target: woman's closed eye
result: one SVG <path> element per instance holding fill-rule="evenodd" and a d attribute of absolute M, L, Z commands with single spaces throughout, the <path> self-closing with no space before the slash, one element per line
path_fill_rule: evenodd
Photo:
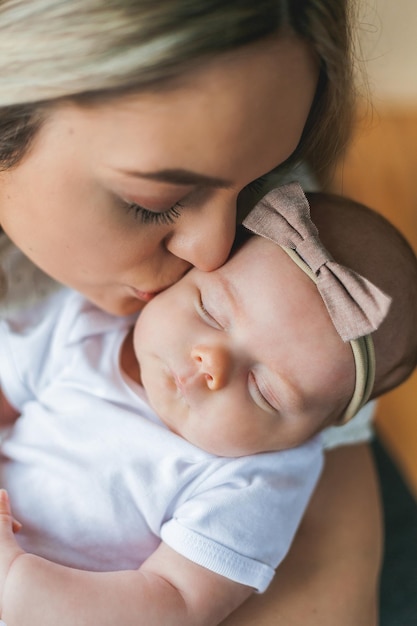
<path fill-rule="evenodd" d="M 123 204 L 126 208 L 128 213 L 133 213 L 134 218 L 141 221 L 142 224 L 169 225 L 174 223 L 181 215 L 184 206 L 182 202 L 178 201 L 168 208 L 166 209 L 150 209 L 145 207 L 138 203 L 124 199 L 122 199 Z M 264 175 L 247 184 L 245 188 L 253 192 L 259 192 L 263 185 L 266 178 Z"/>
<path fill-rule="evenodd" d="M 134 218 L 136 219 L 140 219 L 141 223 L 145 224 L 168 225 L 172 224 L 180 217 L 183 206 L 180 202 L 175 203 L 174 205 L 167 209 L 162 211 L 155 211 L 147 209 L 136 203 L 124 201 L 128 212 L 133 212 Z"/>
<path fill-rule="evenodd" d="M 184 206 L 182 202 L 178 201 L 168 208 L 166 209 L 150 209 L 138 203 L 122 198 L 121 200 L 128 213 L 132 213 L 135 220 L 139 220 L 143 224 L 151 224 L 159 226 L 168 226 L 174 223 L 181 216 Z M 265 176 L 262 176 L 248 183 L 244 189 L 258 193 L 262 187 L 266 178 Z M 201 195 L 201 191 L 200 189 L 199 195 Z"/>

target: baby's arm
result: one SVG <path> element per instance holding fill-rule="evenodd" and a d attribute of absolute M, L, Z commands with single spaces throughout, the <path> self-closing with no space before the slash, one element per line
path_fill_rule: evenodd
<path fill-rule="evenodd" d="M 217 624 L 245 600 L 251 593 L 251 588 L 232 581 L 192 562 L 162 543 L 138 570 L 106 573 L 95 573 L 67 568 L 22 551 L 15 540 L 12 530 L 12 519 L 6 493 L 0 490 L 0 616 L 8 626 L 75 626 L 107 625 L 140 626 L 163 626 L 207 626 Z"/>

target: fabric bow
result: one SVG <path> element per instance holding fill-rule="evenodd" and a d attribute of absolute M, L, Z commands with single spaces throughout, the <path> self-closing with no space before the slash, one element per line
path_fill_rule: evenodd
<path fill-rule="evenodd" d="M 249 230 L 295 252 L 313 273 L 316 284 L 334 325 L 343 341 L 351 341 L 369 334 L 377 329 L 386 316 L 390 307 L 391 299 L 372 283 L 354 271 L 337 263 L 324 247 L 319 238 L 317 229 L 311 220 L 309 204 L 299 183 L 295 182 L 272 190 L 254 207 L 242 223 Z"/>

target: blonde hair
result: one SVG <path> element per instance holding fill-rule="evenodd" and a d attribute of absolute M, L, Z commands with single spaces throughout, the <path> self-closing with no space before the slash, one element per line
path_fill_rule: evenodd
<path fill-rule="evenodd" d="M 42 122 L 41 113 L 59 99 L 70 99 L 81 103 L 118 96 L 130 91 L 138 91 L 166 83 L 194 64 L 225 51 L 243 46 L 285 28 L 290 29 L 309 42 L 321 61 L 321 75 L 316 98 L 299 147 L 293 158 L 307 158 L 317 170 L 334 159 L 345 143 L 349 128 L 352 99 L 351 29 L 350 24 L 352 0 L 200 0 L 49 0 L 0 0 L 0 169 L 10 167 L 18 162 Z"/>

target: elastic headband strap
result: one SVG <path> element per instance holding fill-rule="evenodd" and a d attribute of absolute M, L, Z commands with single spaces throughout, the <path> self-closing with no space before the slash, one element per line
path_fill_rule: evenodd
<path fill-rule="evenodd" d="M 367 335 L 349 341 L 353 353 L 355 368 L 355 388 L 349 404 L 338 423 L 340 425 L 347 423 L 366 403 L 369 399 L 373 388 L 375 377 L 375 354 L 373 341 L 371 335 Z M 284 246 L 280 246 L 316 285 L 318 281 L 316 275 L 294 250 Z"/>

